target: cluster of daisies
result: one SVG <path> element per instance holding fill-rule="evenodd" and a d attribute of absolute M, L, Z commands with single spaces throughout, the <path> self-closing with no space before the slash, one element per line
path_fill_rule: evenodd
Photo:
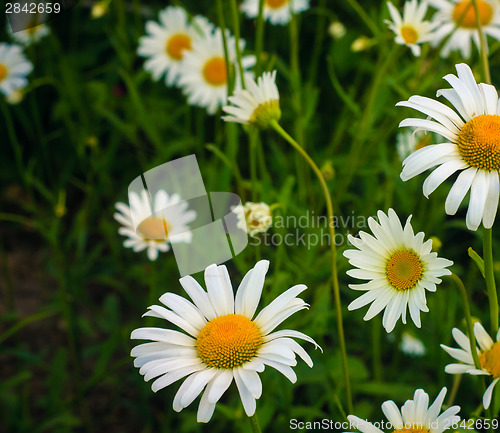
<path fill-rule="evenodd" d="M 166 85 L 179 87 L 185 95 L 189 104 L 205 108 L 210 115 L 227 102 L 228 88 L 232 83 L 236 92 L 243 87 L 254 77 L 250 70 L 256 62 L 255 55 L 243 55 L 238 65 L 237 52 L 245 50 L 245 41 L 241 38 L 238 42 L 227 29 L 225 33 L 202 16 L 190 17 L 182 7 L 170 6 L 159 12 L 159 22 L 149 20 L 146 24 L 146 35 L 139 40 L 138 55 L 147 58 L 143 67 L 150 72 L 155 81 L 164 78 Z M 274 24 L 283 24 L 289 21 L 292 13 L 297 13 L 307 9 L 309 5 L 308 0 L 297 0 L 292 2 L 287 0 L 265 0 L 264 5 L 264 17 Z M 246 0 L 240 7 L 250 17 L 255 17 L 258 12 L 258 0 Z"/>
<path fill-rule="evenodd" d="M 179 281 L 191 300 L 167 292 L 159 299 L 163 306 L 153 305 L 145 315 L 164 319 L 180 329 L 142 328 L 133 331 L 131 338 L 150 341 L 134 348 L 131 353 L 145 380 L 155 379 L 151 387 L 155 392 L 185 377 L 172 403 L 175 411 L 188 407 L 201 394 L 197 421 L 206 422 L 212 417 L 216 404 L 234 380 L 247 416 L 253 416 L 263 388 L 259 375 L 267 365 L 277 370 L 293 382 L 297 355 L 312 367 L 312 359 L 294 339 L 301 339 L 318 346 L 311 337 L 294 330 L 275 330 L 285 319 L 308 306 L 298 295 L 307 288 L 302 284 L 286 290 L 256 315 L 269 263 L 263 259 L 246 274 L 235 294 L 226 266 L 210 265 L 205 271 L 206 290 L 189 275 Z M 396 105 L 422 112 L 427 118 L 407 118 L 401 122 L 400 127 L 413 127 L 420 137 L 417 145 L 399 144 L 403 167 L 400 178 L 405 181 L 435 167 L 422 186 L 426 197 L 454 174 L 458 173 L 444 205 L 446 213 L 454 215 L 470 191 L 466 223 L 468 229 L 491 228 L 496 216 L 500 191 L 500 101 L 494 86 L 477 82 L 467 64 L 458 64 L 456 74 L 443 77 L 452 87 L 438 91 L 454 108 L 430 98 L 415 96 Z M 276 125 L 280 118 L 279 95 L 275 72 L 266 72 L 255 81 L 248 70 L 254 59 L 243 56 L 245 90 L 238 81 L 233 94 L 225 105 L 230 68 L 237 70 L 236 41 L 201 17 L 188 18 L 184 9 L 169 7 L 160 13 L 160 23 L 148 22 L 148 35 L 141 39 L 139 53 L 149 58 L 145 65 L 157 80 L 165 74 L 166 84 L 179 86 L 187 95 L 189 102 L 206 108 L 212 114 L 221 106 L 226 113 L 224 120 L 264 128 Z M 409 217 L 403 225 L 393 208 L 367 220 L 371 233 L 361 231 L 358 237 L 348 236 L 353 248 L 343 252 L 353 268 L 347 271 L 348 276 L 364 281 L 348 287 L 363 294 L 349 304 L 348 310 L 369 306 L 363 320 L 369 320 L 383 312 L 382 322 L 387 333 L 391 333 L 399 320 L 406 325 L 408 316 L 417 327 L 421 327 L 421 312 L 427 312 L 426 292 L 435 292 L 443 277 L 451 274 L 453 262 L 432 251 L 432 241 L 421 232 L 415 234 Z M 150 260 L 156 259 L 159 251 L 167 251 L 171 242 L 191 242 L 189 224 L 197 217 L 179 197 L 160 190 L 153 198 L 145 192 L 130 194 L 130 206 L 120 203 L 115 218 L 124 225 L 119 232 L 128 237 L 124 244 L 137 251 L 147 249 Z M 413 0 L 405 4 L 402 18 L 390 2 L 391 28 L 398 36 L 397 42 L 407 44 L 418 56 L 420 42 L 439 42 L 450 33 L 442 52 L 457 48 L 470 55 L 470 39 L 477 41 L 475 10 L 469 0 L 460 1 L 434 0 L 431 4 L 440 10 L 431 21 L 424 21 L 428 4 Z M 459 362 L 447 365 L 445 372 L 452 374 L 486 375 L 493 378 L 483 396 L 483 407 L 490 407 L 494 388 L 500 378 L 500 329 L 494 342 L 478 321 L 474 327 L 474 336 L 467 336 L 456 328 L 451 332 L 460 348 L 442 346 L 445 351 Z M 386 401 L 381 409 L 395 430 L 440 433 L 458 423 L 459 406 L 454 406 L 439 414 L 447 391 L 444 387 L 429 407 L 429 395 L 421 389 L 399 409 L 393 401 Z M 269 229 L 272 221 L 270 209 L 265 203 L 248 203 L 237 212 L 239 226 L 252 236 Z M 477 0 L 477 10 L 486 34 L 496 37 L 497 9 L 493 0 Z M 421 341 L 405 331 L 401 349 L 418 357 L 426 353 Z M 377 427 L 354 416 L 349 416 L 352 427 L 367 433 L 382 432 Z M 245 1 L 241 8 L 253 17 L 257 13 Z M 287 3 L 283 1 L 265 1 L 266 8 Z"/>
<path fill-rule="evenodd" d="M 16 43 L 12 44 L 0 42 L 0 91 L 5 97 L 8 102 L 14 104 L 19 103 L 23 97 L 23 90 L 28 84 L 28 76 L 33 69 L 32 63 L 28 60 L 23 51 L 23 48 L 37 42 L 42 38 L 48 35 L 50 31 L 48 27 L 44 24 L 40 24 L 32 27 L 30 23 L 26 24 L 27 29 L 15 32 L 13 32 L 10 23 L 7 23 L 7 31 L 11 38 Z"/>
<path fill-rule="evenodd" d="M 386 21 L 390 28 L 396 35 L 396 43 L 408 46 L 415 56 L 419 56 L 421 51 L 420 45 L 427 42 L 436 47 L 444 42 L 441 51 L 441 57 L 448 57 L 451 51 L 459 50 L 464 58 L 469 58 L 471 54 L 471 48 L 472 40 L 479 48 L 480 40 L 477 24 L 478 20 L 485 34 L 500 41 L 500 3 L 496 0 L 477 0 L 477 15 L 473 0 L 422 0 L 419 5 L 419 0 L 409 0 L 404 3 L 402 15 L 391 2 L 387 2 L 392 21 Z M 426 17 L 429 3 L 436 11 L 428 21 Z"/>

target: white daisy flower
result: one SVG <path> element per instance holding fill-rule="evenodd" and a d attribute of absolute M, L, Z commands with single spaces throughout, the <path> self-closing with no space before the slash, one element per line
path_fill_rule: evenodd
<path fill-rule="evenodd" d="M 364 318 L 366 322 L 385 309 L 383 317 L 383 325 L 388 333 L 392 331 L 400 317 L 406 323 L 407 306 L 415 326 L 420 327 L 420 311 L 427 312 L 428 308 L 426 304 L 425 291 L 436 292 L 436 285 L 441 283 L 440 276 L 452 274 L 446 267 L 453 265 L 452 261 L 437 257 L 437 253 L 431 252 L 433 240 L 424 241 L 424 232 L 414 234 L 410 221 L 411 215 L 407 220 L 404 228 L 393 209 L 389 209 L 388 215 L 379 210 L 378 214 L 379 224 L 371 216 L 367 221 L 374 235 L 361 231 L 359 239 L 349 235 L 348 239 L 357 249 L 344 251 L 344 256 L 348 258 L 350 264 L 358 268 L 346 271 L 351 277 L 369 281 L 362 284 L 349 284 L 350 289 L 367 292 L 348 305 L 348 310 L 354 310 L 372 303 Z"/>
<path fill-rule="evenodd" d="M 192 50 L 185 54 L 179 81 L 179 85 L 187 97 L 190 104 L 206 108 L 209 114 L 214 114 L 219 107 L 227 102 L 227 87 L 228 81 L 225 56 L 221 29 L 217 28 L 212 34 L 203 39 L 198 39 L 193 43 Z M 227 49 L 230 67 L 236 74 L 236 83 L 235 92 L 241 88 L 239 68 L 237 64 L 236 49 L 236 43 L 233 36 L 226 32 Z M 255 56 L 244 56 L 241 61 L 245 72 L 245 82 L 253 75 L 245 70 L 255 64 Z M 240 47 L 242 51 L 246 43 L 240 39 Z"/>
<path fill-rule="evenodd" d="M 290 21 L 292 14 L 297 14 L 309 9 L 309 0 L 264 0 L 263 17 L 273 24 L 278 25 L 285 25 Z M 259 0 L 244 0 L 240 7 L 241 10 L 250 18 L 255 18 L 258 16 Z"/>
<path fill-rule="evenodd" d="M 197 15 L 190 23 L 186 12 L 181 6 L 169 6 L 159 12 L 159 23 L 151 20 L 146 23 L 146 36 L 139 39 L 138 55 L 148 58 L 143 67 L 152 74 L 154 80 L 159 80 L 164 74 L 166 84 L 170 86 L 175 85 L 181 73 L 181 63 L 186 53 L 192 49 L 195 40 L 203 38 L 212 32 L 214 26 L 205 18 Z"/>
<path fill-rule="evenodd" d="M 452 374 L 460 374 L 467 373 L 473 375 L 489 375 L 494 379 L 483 395 L 483 405 L 486 410 L 490 405 L 494 388 L 500 378 L 500 329 L 498 330 L 495 343 L 479 322 L 474 323 L 474 335 L 480 348 L 476 348 L 479 358 L 481 369 L 476 369 L 473 359 L 470 346 L 470 340 L 463 332 L 456 328 L 452 329 L 452 334 L 460 349 L 446 346 L 441 343 L 441 347 L 451 356 L 461 362 L 449 364 L 445 367 L 445 372 Z"/>
<path fill-rule="evenodd" d="M 39 41 L 41 39 L 49 34 L 50 34 L 50 28 L 45 24 L 41 24 L 36 26 L 30 27 L 25 30 L 20 31 L 16 32 L 12 32 L 10 24 L 7 25 L 7 30 L 13 40 L 21 45 L 28 46 Z"/>
<path fill-rule="evenodd" d="M 296 354 L 312 367 L 312 360 L 306 352 L 293 338 L 303 339 L 319 347 L 309 336 L 294 330 L 284 330 L 274 331 L 287 317 L 309 306 L 298 295 L 306 289 L 306 285 L 297 285 L 284 292 L 256 315 L 257 309 L 269 264 L 268 260 L 261 260 L 245 275 L 235 295 L 226 266 L 210 265 L 205 271 L 206 292 L 190 275 L 180 279 L 181 284 L 193 302 L 173 293 L 165 293 L 159 300 L 168 308 L 152 305 L 144 316 L 163 318 L 180 328 L 183 332 L 169 329 L 153 328 L 141 328 L 133 331 L 130 338 L 150 340 L 154 342 L 137 345 L 130 354 L 136 358 L 134 364 L 147 381 L 154 379 L 151 389 L 155 392 L 187 376 L 178 390 L 173 402 L 173 409 L 178 412 L 190 405 L 204 389 L 198 411 L 198 422 L 208 422 L 211 418 L 216 404 L 234 379 L 247 415 L 252 416 L 256 409 L 256 399 L 261 398 L 262 384 L 258 373 L 262 372 L 266 365 L 276 369 L 294 383 L 297 378 L 292 368 L 297 364 Z"/>
<path fill-rule="evenodd" d="M 223 106 L 223 110 L 230 115 L 222 117 L 226 121 L 235 122 L 245 124 L 249 124 L 261 128 L 265 128 L 269 127 L 272 121 L 279 121 L 281 114 L 279 103 L 279 92 L 275 83 L 276 77 L 276 71 L 271 72 L 265 72 L 262 76 L 258 78 L 257 83 L 250 77 L 246 82 L 246 89 L 240 90 L 228 98 L 231 105 Z"/>
<path fill-rule="evenodd" d="M 236 214 L 238 219 L 237 227 L 247 232 L 250 236 L 254 236 L 258 233 L 266 232 L 272 224 L 272 213 L 270 207 L 264 202 L 257 203 L 251 202 L 246 202 L 245 205 L 236 207 L 231 211 Z"/>
<path fill-rule="evenodd" d="M 143 189 L 140 194 L 133 192 L 129 193 L 130 206 L 120 202 L 115 205 L 118 211 L 114 214 L 114 218 L 124 226 L 119 229 L 120 234 L 129 238 L 123 242 L 125 247 L 132 248 L 136 252 L 147 249 L 148 258 L 153 261 L 157 259 L 159 251 L 165 252 L 170 250 L 170 244 L 177 243 L 191 243 L 192 233 L 187 225 L 196 218 L 196 211 L 187 209 L 189 204 L 177 194 L 169 195 L 163 190 L 157 191 L 152 202 L 147 191 Z"/>
<path fill-rule="evenodd" d="M 436 120 L 409 118 L 402 121 L 399 126 L 412 126 L 421 130 L 432 131 L 444 137 L 444 143 L 427 146 L 410 155 L 403 163 L 401 179 L 407 181 L 430 168 L 438 166 L 427 178 L 423 185 L 423 192 L 426 197 L 455 172 L 460 172 L 446 199 L 445 210 L 448 215 L 454 215 L 469 190 L 471 191 L 466 221 L 467 227 L 471 230 L 477 230 L 482 221 L 485 228 L 491 228 L 496 216 L 499 197 L 500 145 L 500 111 L 498 94 L 493 86 L 481 83 L 477 85 L 471 70 L 466 64 L 456 65 L 458 76 L 450 74 L 444 77 L 454 89 L 442 89 L 437 92 L 437 96 L 443 96 L 453 105 L 457 112 L 442 103 L 426 97 L 413 96 L 406 102 L 400 102 L 396 105 L 413 108 Z"/>
<path fill-rule="evenodd" d="M 4 43 L 0 43 L 0 91 L 7 97 L 17 90 L 23 89 L 28 83 L 26 76 L 32 71 L 33 66 L 24 55 L 20 46 Z"/>
<path fill-rule="evenodd" d="M 429 408 L 429 395 L 422 389 L 417 389 L 414 394 L 413 400 L 407 400 L 400 410 L 394 402 L 390 400 L 386 401 L 382 404 L 382 410 L 389 422 L 384 425 L 391 424 L 390 430 L 395 430 L 396 432 L 431 433 L 441 433 L 460 421 L 460 417 L 457 415 L 460 410 L 460 406 L 452 406 L 440 414 L 441 409 L 447 390 L 444 386 L 434 401 Z M 384 432 L 369 422 L 349 414 L 348 419 L 351 425 L 363 433 L 382 433 Z"/>
<path fill-rule="evenodd" d="M 400 346 L 400 350 L 407 355 L 419 357 L 425 355 L 426 349 L 422 341 L 410 333 L 405 331 L 402 334 Z"/>
<path fill-rule="evenodd" d="M 438 10 L 433 17 L 433 22 L 439 27 L 436 33 L 433 43 L 436 47 L 442 40 L 451 34 L 451 36 L 442 48 L 441 55 L 446 58 L 451 51 L 459 50 L 464 58 L 469 58 L 471 54 L 471 40 L 474 40 L 479 50 L 480 44 L 480 40 L 477 28 L 475 9 L 471 0 L 429 0 L 429 3 Z M 481 25 L 484 33 L 500 41 L 500 3 L 496 0 L 477 0 L 477 3 Z"/>
<path fill-rule="evenodd" d="M 428 3 L 424 0 L 419 5 L 418 0 L 407 0 L 404 5 L 403 17 L 391 2 L 387 2 L 387 4 L 392 21 L 385 20 L 389 27 L 396 35 L 395 40 L 397 44 L 408 46 L 414 55 L 418 57 L 421 53 L 420 44 L 426 42 L 433 40 L 435 36 L 433 32 L 439 23 L 434 23 L 424 20 L 428 7 Z"/>

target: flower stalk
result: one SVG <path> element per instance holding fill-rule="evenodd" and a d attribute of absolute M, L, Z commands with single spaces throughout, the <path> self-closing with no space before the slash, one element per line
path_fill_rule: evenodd
<path fill-rule="evenodd" d="M 269 125 L 292 146 L 306 161 L 316 175 L 321 186 L 326 203 L 328 218 L 328 226 L 330 237 L 330 246 L 332 257 L 332 278 L 333 292 L 336 312 L 338 335 L 341 354 L 347 405 L 349 413 L 353 413 L 352 397 L 349 377 L 345 339 L 344 335 L 340 294 L 337 265 L 337 252 L 334 240 L 335 238 L 334 217 L 332 201 L 330 195 L 326 182 L 319 168 L 308 154 L 279 124 L 275 119 Z"/>

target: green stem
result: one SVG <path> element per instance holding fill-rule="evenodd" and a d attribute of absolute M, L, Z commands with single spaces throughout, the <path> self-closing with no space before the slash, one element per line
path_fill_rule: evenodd
<path fill-rule="evenodd" d="M 491 84 L 491 77 L 489 65 L 487 47 L 487 43 L 485 35 L 483 31 L 481 21 L 481 16 L 478 7 L 477 0 L 472 0 L 473 5 L 476 19 L 476 23 L 479 35 L 480 43 L 480 54 L 481 56 L 484 75 L 485 82 L 488 84 Z"/>
<path fill-rule="evenodd" d="M 481 369 L 479 359 L 475 342 L 475 338 L 473 328 L 473 324 L 470 310 L 470 306 L 466 289 L 461 279 L 457 275 L 452 273 L 449 277 L 453 280 L 456 286 L 459 291 L 462 298 L 464 311 L 467 327 L 467 331 L 470 345 L 470 349 L 474 362 L 474 364 L 477 369 Z"/>
<path fill-rule="evenodd" d="M 239 15 L 238 8 L 236 0 L 231 0 L 231 6 L 233 23 L 234 29 L 236 50 L 237 60 L 240 77 L 242 89 L 245 89 L 245 82 L 244 71 L 242 63 L 242 57 L 240 43 L 240 30 Z"/>
<path fill-rule="evenodd" d="M 373 367 L 373 372 L 375 381 L 382 382 L 383 378 L 383 374 L 381 354 L 381 322 L 376 320 L 372 322 L 372 333 Z"/>
<path fill-rule="evenodd" d="M 251 424 L 253 433 L 262 433 L 262 432 L 258 418 L 256 412 L 249 418 Z"/>
<path fill-rule="evenodd" d="M 257 201 L 257 179 L 256 160 L 257 142 L 257 138 L 258 130 L 254 129 L 255 130 L 250 131 L 249 136 L 250 140 L 249 153 L 250 166 L 251 182 L 252 187 L 251 188 L 251 193 L 252 201 L 255 202 Z"/>
<path fill-rule="evenodd" d="M 499 310 L 496 286 L 493 265 L 492 242 L 492 228 L 484 229 L 483 234 L 483 255 L 485 270 L 485 277 L 489 301 L 490 309 L 491 331 L 492 335 L 496 335 L 499 327 Z"/>
<path fill-rule="evenodd" d="M 261 55 L 263 50 L 264 30 L 265 26 L 264 17 L 263 10 L 264 12 L 264 0 L 259 0 L 259 4 L 258 13 L 256 21 L 256 28 L 255 49 L 256 63 L 255 70 L 255 74 L 257 77 L 260 76 L 262 69 L 261 65 L 262 63 Z"/>
<path fill-rule="evenodd" d="M 233 94 L 234 84 L 234 80 L 232 76 L 232 72 L 230 67 L 228 50 L 226 32 L 226 27 L 224 15 L 224 11 L 223 7 L 222 0 L 216 0 L 217 10 L 217 15 L 222 36 L 224 54 L 226 70 L 227 82 L 227 93 L 228 97 Z"/>
<path fill-rule="evenodd" d="M 351 6 L 356 12 L 371 31 L 372 32 L 374 36 L 378 36 L 379 32 L 379 30 L 376 24 L 375 23 L 366 12 L 364 8 L 356 1 L 358 0 L 347 0 L 348 2 Z"/>
<path fill-rule="evenodd" d="M 349 413 L 353 413 L 352 397 L 348 369 L 347 356 L 343 326 L 342 314 L 337 266 L 337 252 L 335 242 L 335 233 L 333 207 L 331 197 L 325 180 L 319 168 L 304 149 L 274 120 L 271 123 L 271 127 L 289 143 L 304 158 L 316 175 L 321 186 L 325 198 L 328 216 L 328 225 L 330 237 L 330 246 L 332 257 L 332 276 L 333 292 L 336 311 L 338 337 L 341 354 L 344 377 L 347 405 Z"/>

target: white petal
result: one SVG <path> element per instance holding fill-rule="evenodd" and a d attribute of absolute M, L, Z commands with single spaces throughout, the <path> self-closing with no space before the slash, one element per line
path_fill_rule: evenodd
<path fill-rule="evenodd" d="M 252 319 L 260 299 L 264 283 L 265 277 L 269 267 L 269 261 L 265 260 L 261 260 L 256 264 L 254 268 L 247 273 L 243 279 L 237 291 L 235 301 L 235 314 L 241 314 L 250 319 Z"/>

